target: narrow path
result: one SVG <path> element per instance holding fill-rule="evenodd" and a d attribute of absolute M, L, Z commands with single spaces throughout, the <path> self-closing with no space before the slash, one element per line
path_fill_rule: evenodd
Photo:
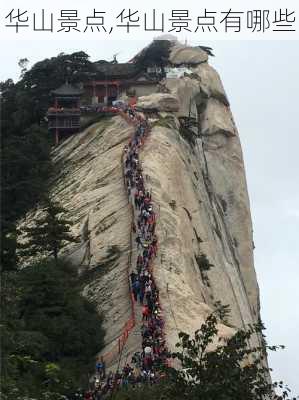
<path fill-rule="evenodd" d="M 135 131 L 129 143 L 124 149 L 125 153 L 123 164 L 126 188 L 128 192 L 129 200 L 132 206 L 132 217 L 133 221 L 132 225 L 135 241 L 135 246 L 131 245 L 133 250 L 131 260 L 130 275 L 131 287 L 134 298 L 135 328 L 133 333 L 137 335 L 139 329 L 142 342 L 140 349 L 142 348 L 141 355 L 141 369 L 148 371 L 153 371 L 153 365 L 156 361 L 158 364 L 166 361 L 167 353 L 164 331 L 164 325 L 159 298 L 159 291 L 155 282 L 153 271 L 153 261 L 157 255 L 158 243 L 158 239 L 155 233 L 157 215 L 154 210 L 154 206 L 149 188 L 145 188 L 142 166 L 139 159 L 139 154 L 150 132 L 150 127 L 147 119 L 141 114 L 129 109 L 127 114 L 120 112 L 121 116 L 129 123 L 135 125 Z M 135 344 L 141 341 L 135 339 Z M 130 335 L 133 340 L 135 335 Z"/>
<path fill-rule="evenodd" d="M 145 188 L 142 166 L 139 159 L 139 155 L 150 132 L 150 128 L 147 118 L 129 108 L 127 113 L 120 111 L 120 115 L 130 124 L 134 126 L 134 132 L 129 142 L 125 147 L 122 160 L 125 188 L 127 192 L 132 214 L 131 249 L 128 260 L 128 276 L 132 309 L 132 316 L 125 326 L 123 335 L 118 339 L 116 354 L 114 348 L 103 360 L 107 365 L 108 355 L 110 359 L 109 373 L 107 378 L 101 373 L 96 374 L 96 382 L 94 394 L 107 394 L 123 385 L 149 382 L 154 383 L 160 379 L 160 367 L 168 363 L 168 353 L 164 331 L 164 322 L 159 297 L 159 291 L 154 278 L 153 263 L 158 251 L 158 239 L 155 232 L 157 217 L 149 188 Z M 102 382 L 97 378 L 102 377 Z"/>

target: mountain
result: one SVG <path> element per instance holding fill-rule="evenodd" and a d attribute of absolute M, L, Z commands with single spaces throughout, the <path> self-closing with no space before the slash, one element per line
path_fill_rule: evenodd
<path fill-rule="evenodd" d="M 136 108 L 150 119 L 151 132 L 140 154 L 146 187 L 151 190 L 154 207 L 158 217 L 156 230 L 159 240 L 158 255 L 154 262 L 153 272 L 160 294 L 167 344 L 173 350 L 180 331 L 193 333 L 219 302 L 230 305 L 231 312 L 229 320 L 219 325 L 219 337 L 228 337 L 237 329 L 257 322 L 260 316 L 259 291 L 254 266 L 251 215 L 240 139 L 230 108 L 229 102 L 218 73 L 208 64 L 208 54 L 203 47 L 188 47 L 172 41 L 167 60 L 163 62 L 168 74 L 145 96 L 139 95 Z M 126 361 L 131 354 L 141 349 L 140 324 L 140 307 L 136 304 L 133 311 L 129 288 L 128 275 L 136 261 L 136 246 L 132 232 L 132 213 L 124 183 L 122 159 L 124 149 L 135 129 L 120 115 L 105 118 L 59 144 L 51 153 L 56 173 L 51 184 L 51 193 L 68 211 L 74 222 L 73 233 L 81 237 L 81 243 L 68 246 L 64 254 L 78 270 L 85 282 L 83 294 L 95 302 L 99 311 L 103 312 L 106 332 L 104 349 L 101 354 L 110 368 L 119 361 L 119 340 L 125 344 L 122 354 L 122 362 Z M 128 339 L 124 335 L 135 311 L 136 324 L 128 333 Z M 138 54 L 132 62 L 146 59 L 146 51 Z"/>

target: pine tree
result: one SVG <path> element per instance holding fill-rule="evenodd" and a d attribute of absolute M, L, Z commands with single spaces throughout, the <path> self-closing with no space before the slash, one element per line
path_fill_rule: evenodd
<path fill-rule="evenodd" d="M 46 255 L 52 255 L 54 258 L 56 264 L 57 264 L 59 252 L 64 248 L 67 243 L 72 242 L 76 242 L 78 241 L 70 232 L 71 221 L 64 218 L 66 211 L 59 203 L 47 198 L 43 201 L 43 205 L 41 215 L 36 218 L 32 226 L 28 226 L 22 229 L 25 234 L 25 242 L 19 245 L 21 255 L 27 256 Z"/>

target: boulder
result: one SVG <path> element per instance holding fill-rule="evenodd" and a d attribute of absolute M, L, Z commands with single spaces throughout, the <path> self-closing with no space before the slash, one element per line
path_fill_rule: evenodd
<path fill-rule="evenodd" d="M 177 112 L 179 109 L 179 102 L 177 97 L 171 94 L 165 93 L 155 93 L 148 96 L 143 96 L 138 99 L 137 106 L 138 109 L 147 110 L 152 110 L 170 112 Z"/>
<path fill-rule="evenodd" d="M 208 55 L 205 51 L 198 47 L 193 47 L 185 46 L 181 44 L 176 44 L 178 45 L 173 46 L 170 53 L 169 60 L 173 65 L 180 65 L 184 64 L 193 65 L 197 65 L 206 62 L 208 59 Z"/>

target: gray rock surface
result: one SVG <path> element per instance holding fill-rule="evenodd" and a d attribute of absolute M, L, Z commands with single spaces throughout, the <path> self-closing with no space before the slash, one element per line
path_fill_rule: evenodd
<path fill-rule="evenodd" d="M 208 58 L 208 54 L 205 51 L 198 47 L 193 47 L 185 46 L 181 44 L 175 44 L 171 49 L 169 60 L 174 65 L 180 65 L 184 64 L 193 65 L 197 65 L 204 62 L 207 62 Z"/>
<path fill-rule="evenodd" d="M 198 115 L 197 110 L 197 105 L 194 99 L 201 94 L 201 90 L 199 84 L 199 82 L 195 80 L 188 77 L 183 77 L 178 79 L 166 79 L 165 82 L 166 87 L 171 91 L 171 94 L 175 95 L 178 99 L 179 103 L 179 107 L 178 111 L 176 115 L 179 117 L 188 117 L 190 112 L 192 117 L 197 118 Z"/>
<path fill-rule="evenodd" d="M 207 63 L 203 63 L 193 68 L 194 74 L 198 76 L 200 83 L 200 87 L 203 93 L 208 97 L 213 97 L 223 102 L 224 104 L 229 105 L 226 93 L 223 86 L 219 75 L 215 69 Z"/>
<path fill-rule="evenodd" d="M 200 116 L 201 126 L 201 134 L 205 136 L 216 136 L 223 135 L 228 137 L 237 135 L 237 133 L 229 108 L 222 103 L 218 100 L 213 98 L 209 98 L 206 103 L 206 107 Z"/>
<path fill-rule="evenodd" d="M 146 110 L 151 111 L 149 110 L 165 111 L 165 112 L 169 111 L 174 112 L 179 110 L 179 103 L 177 97 L 173 95 L 166 93 L 153 93 L 153 94 L 146 96 L 139 97 L 137 104 L 137 107 L 142 110 Z"/>

